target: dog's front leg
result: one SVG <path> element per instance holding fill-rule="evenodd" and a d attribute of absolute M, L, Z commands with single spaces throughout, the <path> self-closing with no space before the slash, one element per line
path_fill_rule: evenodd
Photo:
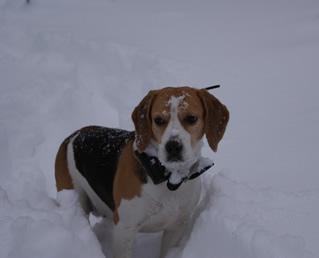
<path fill-rule="evenodd" d="M 165 258 L 169 250 L 170 249 L 174 247 L 178 246 L 188 230 L 187 229 L 187 225 L 185 221 L 181 222 L 183 223 L 177 223 L 177 225 L 172 228 L 165 230 L 163 234 L 161 248 L 161 253 L 160 257 L 163 258 Z"/>
<path fill-rule="evenodd" d="M 133 245 L 136 233 L 137 233 L 138 229 L 133 227 L 129 227 L 120 223 L 116 225 L 115 225 L 113 229 L 113 239 L 112 248 L 113 258 L 130 258 L 132 257 Z"/>

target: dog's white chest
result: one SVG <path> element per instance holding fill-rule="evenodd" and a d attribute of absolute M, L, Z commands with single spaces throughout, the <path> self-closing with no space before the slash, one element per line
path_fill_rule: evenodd
<path fill-rule="evenodd" d="M 122 217 L 124 224 L 128 223 L 132 225 L 139 225 L 140 231 L 147 232 L 155 232 L 170 228 L 184 222 L 185 219 L 189 217 L 195 208 L 200 196 L 201 183 L 199 177 L 198 179 L 186 182 L 176 191 L 172 191 L 168 190 L 166 184 L 164 183 L 160 185 L 155 185 L 150 182 L 144 185 L 142 191 L 141 196 L 135 198 L 131 200 L 124 201 L 121 205 L 119 210 L 120 216 L 120 222 Z"/>

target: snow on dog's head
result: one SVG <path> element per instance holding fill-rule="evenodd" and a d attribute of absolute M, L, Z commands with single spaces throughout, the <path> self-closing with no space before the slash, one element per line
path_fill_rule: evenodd
<path fill-rule="evenodd" d="M 162 164 L 171 171 L 176 171 L 175 175 L 185 176 L 183 173 L 187 173 L 192 165 L 199 159 L 203 136 L 205 133 L 210 147 L 217 152 L 217 146 L 223 135 L 228 121 L 229 115 L 227 108 L 222 104 L 212 95 L 205 90 L 201 90 L 188 87 L 179 87 L 177 88 L 169 87 L 158 90 L 149 92 L 135 109 L 132 115 L 136 130 L 136 137 L 135 146 L 141 152 L 145 151 L 150 155 L 158 157 Z M 176 176 L 176 182 L 180 179 Z"/>

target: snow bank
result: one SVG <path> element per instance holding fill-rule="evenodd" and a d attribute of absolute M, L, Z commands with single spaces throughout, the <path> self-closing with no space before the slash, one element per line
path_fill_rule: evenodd
<path fill-rule="evenodd" d="M 319 211 L 313 212 L 312 205 L 319 201 L 319 192 L 297 192 L 291 193 L 281 192 L 277 192 L 271 189 L 255 189 L 243 183 L 237 182 L 228 177 L 226 170 L 213 178 L 205 177 L 206 189 L 210 199 L 206 204 L 195 225 L 191 236 L 182 253 L 182 258 L 201 257 L 214 257 L 225 258 L 229 257 L 248 258 L 265 258 L 286 257 L 293 258 L 306 257 L 313 258 L 318 256 L 307 249 L 307 242 L 302 236 L 306 230 L 315 239 L 317 230 L 307 223 L 295 223 L 305 216 L 312 221 L 319 215 Z"/>
<path fill-rule="evenodd" d="M 61 192 L 59 196 L 60 206 L 58 206 L 56 201 L 44 195 L 37 195 L 34 200 L 39 204 L 35 205 L 25 200 L 15 201 L 10 200 L 5 191 L 0 188 L 0 199 L 1 203 L 0 218 L 0 230 L 1 234 L 0 257 L 22 257 L 26 258 L 43 257 L 51 258 L 62 257 L 104 257 L 99 243 L 95 237 L 88 222 L 82 213 L 82 211 L 78 204 L 76 194 L 72 191 Z"/>

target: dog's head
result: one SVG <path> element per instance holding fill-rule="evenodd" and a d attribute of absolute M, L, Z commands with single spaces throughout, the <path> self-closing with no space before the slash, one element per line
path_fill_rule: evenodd
<path fill-rule="evenodd" d="M 187 168 L 193 165 L 199 157 L 202 144 L 202 139 L 205 134 L 212 150 L 216 152 L 218 145 L 224 134 L 229 117 L 229 113 L 227 109 L 217 98 L 210 94 L 207 90 L 188 87 L 180 87 L 176 88 L 169 87 L 158 90 L 150 91 L 133 111 L 132 116 L 136 131 L 136 135 L 135 146 L 139 152 L 147 152 L 153 156 L 157 156 L 161 163 L 167 167 L 174 170 L 177 166 Z"/>

